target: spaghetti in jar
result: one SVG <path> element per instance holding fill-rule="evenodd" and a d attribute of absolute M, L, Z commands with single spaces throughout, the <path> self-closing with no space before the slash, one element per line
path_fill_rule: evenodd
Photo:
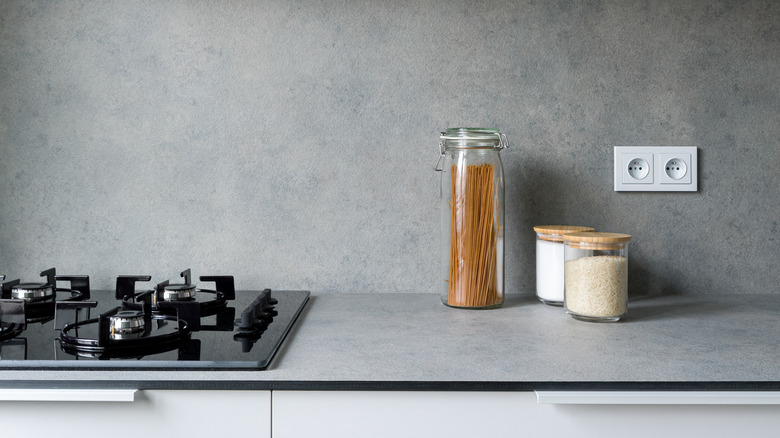
<path fill-rule="evenodd" d="M 442 133 L 440 139 L 440 157 L 435 170 L 442 171 L 440 208 L 441 214 L 442 248 L 441 253 L 441 299 L 444 304 L 451 307 L 479 309 L 500 307 L 504 300 L 504 178 L 500 151 L 508 147 L 506 136 L 495 129 L 473 128 L 451 128 Z"/>

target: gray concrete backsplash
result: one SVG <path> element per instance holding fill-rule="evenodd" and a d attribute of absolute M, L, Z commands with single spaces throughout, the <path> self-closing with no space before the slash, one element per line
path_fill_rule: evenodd
<path fill-rule="evenodd" d="M 506 293 L 535 294 L 535 235 L 531 227 L 543 224 L 584 225 L 633 235 L 629 248 L 629 290 L 632 295 L 719 293 L 779 293 L 780 268 L 780 1 L 327 1 L 9 1 L 0 2 L 0 275 L 35 282 L 41 270 L 56 266 L 58 274 L 89 275 L 94 289 L 113 289 L 116 275 L 152 275 L 152 282 L 180 282 L 179 272 L 190 267 L 194 276 L 234 274 L 237 288 L 309 289 L 320 292 L 439 292 L 444 281 L 440 267 L 438 134 L 450 126 L 492 126 L 507 134 L 511 147 L 502 153 L 506 180 L 505 265 Z M 615 145 L 697 145 L 698 193 L 632 193 L 612 191 L 612 150 Z"/>

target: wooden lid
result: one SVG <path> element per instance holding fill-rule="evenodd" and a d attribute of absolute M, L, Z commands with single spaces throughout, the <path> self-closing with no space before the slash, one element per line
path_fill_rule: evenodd
<path fill-rule="evenodd" d="M 540 233 L 539 239 L 558 242 L 563 242 L 563 235 L 578 232 L 592 232 L 596 230 L 591 227 L 560 225 L 544 225 L 540 226 L 534 226 L 533 228 L 535 232 Z"/>
<path fill-rule="evenodd" d="M 631 235 L 619 233 L 595 232 L 574 232 L 572 233 L 568 233 L 563 236 L 565 241 L 570 242 L 604 243 L 621 243 L 631 241 Z"/>

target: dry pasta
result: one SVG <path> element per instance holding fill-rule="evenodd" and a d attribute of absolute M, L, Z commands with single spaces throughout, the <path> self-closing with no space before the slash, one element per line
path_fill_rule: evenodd
<path fill-rule="evenodd" d="M 452 194 L 450 230 L 450 252 L 448 298 L 448 305 L 463 307 L 485 307 L 499 304 L 501 300 L 497 283 L 497 247 L 496 198 L 495 167 L 489 163 L 480 165 L 452 166 Z"/>

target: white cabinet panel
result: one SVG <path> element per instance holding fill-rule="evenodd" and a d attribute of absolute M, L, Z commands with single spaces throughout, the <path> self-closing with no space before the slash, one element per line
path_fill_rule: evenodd
<path fill-rule="evenodd" d="M 567 405 L 537 404 L 536 394 L 528 392 L 331 392 L 273 391 L 273 438 L 332 437 L 425 437 L 439 436 L 472 438 L 482 436 L 595 437 L 705 437 L 710 438 L 744 436 L 757 437 L 776 437 L 780 428 L 780 405 Z"/>
<path fill-rule="evenodd" d="M 529 397 L 535 406 L 535 397 L 533 393 L 507 393 L 503 392 L 485 393 L 433 392 L 363 392 L 273 391 L 273 438 L 312 437 L 369 437 L 374 438 L 393 437 L 446 437 L 450 438 L 463 437 L 513 436 L 523 430 L 522 425 L 515 420 L 521 399 Z"/>
<path fill-rule="evenodd" d="M 135 438 L 147 436 L 194 437 L 219 436 L 237 436 L 248 431 L 253 438 L 271 438 L 271 391 L 252 391 L 144 390 L 135 392 L 134 400 L 122 402 L 84 401 L 85 393 L 91 393 L 92 400 L 101 400 L 100 391 L 66 390 L 14 390 L 17 396 L 8 390 L 0 403 L 1 436 L 49 436 L 61 438 L 83 438 L 100 430 L 103 435 L 119 438 Z M 106 391 L 106 395 L 116 396 L 116 391 Z M 28 400 L 58 400 L 54 401 L 32 401 Z"/>

